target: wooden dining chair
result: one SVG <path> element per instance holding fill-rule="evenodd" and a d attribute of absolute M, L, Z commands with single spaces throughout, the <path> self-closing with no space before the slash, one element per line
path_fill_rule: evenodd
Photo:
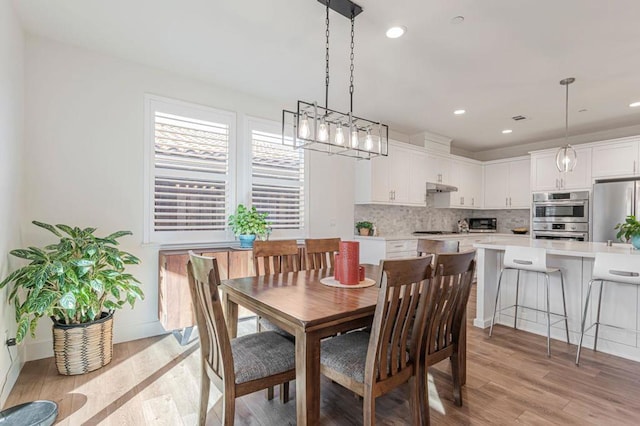
<path fill-rule="evenodd" d="M 421 405 L 424 424 L 429 424 L 428 383 L 428 367 L 445 359 L 450 358 L 453 386 L 454 399 L 457 406 L 462 406 L 462 396 L 461 389 L 466 345 L 462 339 L 466 338 L 464 318 L 466 307 L 468 301 L 475 268 L 475 251 L 459 253 L 444 253 L 438 256 L 435 275 L 427 291 L 426 330 L 420 353 L 422 376 L 420 394 L 425 398 Z"/>
<path fill-rule="evenodd" d="M 379 279 L 381 283 L 371 331 L 355 331 L 324 340 L 321 345 L 321 373 L 341 385 L 363 397 L 363 419 L 366 426 L 375 424 L 375 399 L 409 380 L 411 392 L 410 403 L 414 425 L 420 425 L 420 410 L 418 406 L 420 386 L 418 361 L 420 345 L 425 328 L 427 288 L 432 277 L 431 257 L 385 260 L 381 262 Z"/>
<path fill-rule="evenodd" d="M 259 276 L 292 272 L 300 271 L 300 261 L 298 248 L 296 240 L 280 240 L 278 241 L 255 241 L 253 248 L 253 257 L 255 273 Z"/>
<path fill-rule="evenodd" d="M 278 240 L 274 241 L 254 241 L 253 252 L 254 269 L 257 276 L 268 275 L 292 272 L 296 272 L 300 270 L 300 263 L 299 252 L 296 240 Z M 270 331 L 275 332 L 294 342 L 295 337 L 265 318 L 257 317 L 257 324 L 258 331 Z M 280 387 L 280 398 L 283 403 L 289 402 L 289 383 L 285 382 Z M 274 396 L 273 386 L 267 389 L 267 399 L 271 400 Z"/>
<path fill-rule="evenodd" d="M 418 239 L 417 246 L 417 255 L 422 256 L 428 254 L 433 254 L 437 255 L 443 253 L 454 253 L 459 252 L 459 246 L 460 242 L 452 240 L 440 240 L 422 239 Z"/>
<path fill-rule="evenodd" d="M 305 246 L 306 268 L 308 270 L 326 269 L 334 267 L 335 259 L 335 253 L 339 251 L 340 238 L 328 238 L 326 239 L 305 239 Z"/>
<path fill-rule="evenodd" d="M 202 371 L 199 410 L 199 425 L 205 425 L 207 416 L 210 387 L 211 381 L 222 392 L 223 404 L 222 421 L 225 426 L 234 424 L 235 398 L 295 379 L 295 345 L 289 340 L 274 332 L 255 333 L 230 340 L 226 325 L 218 288 L 220 281 L 217 259 L 200 256 L 190 252 L 188 266 L 189 286 L 196 316 L 200 341 Z"/>

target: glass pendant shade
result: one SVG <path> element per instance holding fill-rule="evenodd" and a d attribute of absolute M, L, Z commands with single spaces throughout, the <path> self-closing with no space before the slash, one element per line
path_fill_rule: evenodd
<path fill-rule="evenodd" d="M 335 144 L 341 146 L 344 144 L 344 134 L 342 126 L 342 124 L 339 124 L 336 129 L 335 138 Z"/>
<path fill-rule="evenodd" d="M 329 138 L 329 132 L 327 124 L 324 118 L 321 118 L 320 124 L 318 130 L 318 141 L 323 142 L 327 142 Z"/>
<path fill-rule="evenodd" d="M 367 133 L 365 140 L 365 148 L 367 151 L 371 151 L 373 148 L 373 138 L 371 134 L 370 130 L 368 130 Z"/>
<path fill-rule="evenodd" d="M 302 115 L 299 126 L 299 132 L 298 136 L 301 138 L 305 139 L 309 138 L 311 132 L 310 129 L 308 117 L 306 113 Z"/>
<path fill-rule="evenodd" d="M 352 126 L 350 141 L 352 149 L 353 148 L 357 148 L 359 144 L 358 133 L 358 132 L 357 128 L 353 127 Z"/>
<path fill-rule="evenodd" d="M 569 172 L 573 171 L 577 163 L 577 154 L 575 150 L 571 145 L 567 144 L 566 146 L 560 148 L 556 156 L 556 163 L 557 167 L 560 172 Z"/>

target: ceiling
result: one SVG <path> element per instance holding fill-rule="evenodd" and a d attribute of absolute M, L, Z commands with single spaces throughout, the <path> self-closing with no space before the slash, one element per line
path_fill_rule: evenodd
<path fill-rule="evenodd" d="M 454 147 L 473 152 L 558 138 L 564 135 L 565 91 L 558 81 L 569 76 L 577 79 L 570 87 L 569 134 L 575 135 L 639 124 L 640 108 L 628 108 L 631 102 L 640 100 L 640 2 L 636 0 L 535 0 L 525 1 L 500 0 L 359 0 L 364 11 L 356 20 L 354 112 L 359 116 L 385 122 L 394 131 L 409 135 L 427 131 L 452 138 Z M 324 6 L 314 0 L 109 0 L 13 0 L 25 31 L 271 99 L 290 110 L 298 99 L 324 103 Z M 329 108 L 348 111 L 349 20 L 331 12 L 331 76 Z M 404 37 L 394 40 L 385 38 L 385 30 L 394 23 L 408 28 Z M 523 114 L 528 119 L 515 123 L 510 117 Z M 464 23 L 452 24 L 451 18 L 464 15 Z M 456 117 L 452 111 L 462 108 L 468 113 Z M 513 133 L 503 136 L 502 129 L 513 129 Z"/>

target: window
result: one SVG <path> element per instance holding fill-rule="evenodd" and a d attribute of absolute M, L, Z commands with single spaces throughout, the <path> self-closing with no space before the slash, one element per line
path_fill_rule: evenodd
<path fill-rule="evenodd" d="M 235 114 L 147 95 L 147 122 L 146 133 L 148 156 L 149 194 L 147 198 L 147 215 L 148 221 L 146 241 L 161 242 L 200 242 L 227 239 L 227 220 L 235 189 L 232 184 L 235 131 Z"/>
<path fill-rule="evenodd" d="M 251 118 L 248 122 L 248 132 L 251 143 L 251 204 L 260 211 L 269 213 L 268 220 L 271 224 L 273 236 L 283 238 L 305 237 L 305 162 L 304 150 L 294 149 L 292 141 L 286 139 L 283 145 L 281 127 L 278 123 Z"/>

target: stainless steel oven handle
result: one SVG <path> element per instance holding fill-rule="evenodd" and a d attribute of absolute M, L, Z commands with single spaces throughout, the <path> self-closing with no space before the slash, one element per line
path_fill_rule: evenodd
<path fill-rule="evenodd" d="M 571 232 L 557 232 L 539 231 L 535 231 L 534 229 L 534 235 L 537 236 L 568 237 L 568 238 L 575 237 L 581 237 L 586 238 L 588 234 L 589 233 Z"/>
<path fill-rule="evenodd" d="M 557 201 L 556 201 L 534 202 L 534 206 L 564 206 L 569 205 L 580 206 L 584 206 L 588 203 L 587 202 L 586 200 L 581 201 L 559 200 Z"/>

